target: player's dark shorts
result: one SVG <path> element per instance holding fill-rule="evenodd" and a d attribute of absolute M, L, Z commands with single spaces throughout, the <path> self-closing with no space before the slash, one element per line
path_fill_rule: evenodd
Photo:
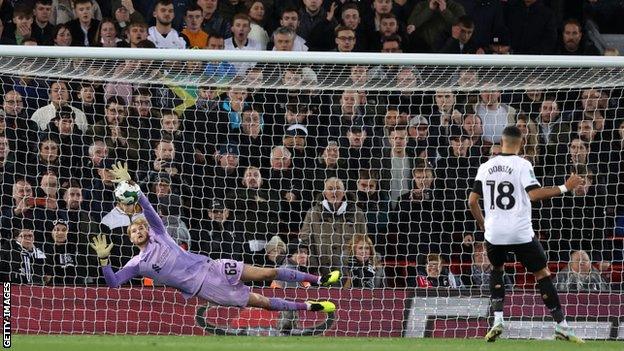
<path fill-rule="evenodd" d="M 497 267 L 505 264 L 507 259 L 507 255 L 510 251 L 515 254 L 519 262 L 529 271 L 533 273 L 547 267 L 547 258 L 545 252 L 538 240 L 534 237 L 531 242 L 520 244 L 498 245 L 492 244 L 485 240 L 488 258 L 493 266 Z"/>

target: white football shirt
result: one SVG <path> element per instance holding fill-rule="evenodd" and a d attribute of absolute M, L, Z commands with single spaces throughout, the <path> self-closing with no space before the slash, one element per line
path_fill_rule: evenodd
<path fill-rule="evenodd" d="M 528 161 L 516 155 L 503 154 L 489 160 L 480 166 L 476 177 L 474 191 L 482 196 L 484 202 L 485 220 L 485 239 L 489 242 L 496 245 L 521 244 L 532 241 L 534 234 L 531 218 L 531 202 L 528 194 L 529 190 L 540 187 L 540 183 L 535 176 L 532 164 Z"/>

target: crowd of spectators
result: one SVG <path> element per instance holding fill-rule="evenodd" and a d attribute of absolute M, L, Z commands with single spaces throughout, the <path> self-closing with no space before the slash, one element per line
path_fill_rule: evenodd
<path fill-rule="evenodd" d="M 532 162 L 542 185 L 558 185 L 572 171 L 586 178 L 585 187 L 534 207 L 534 226 L 552 261 L 571 262 L 557 282 L 579 290 L 607 290 L 609 286 L 601 275 L 622 259 L 622 249 L 610 237 L 619 232 L 624 212 L 619 196 L 623 194 L 624 118 L 622 89 L 502 90 L 488 85 L 477 90 L 399 91 L 400 85 L 417 79 L 418 71 L 409 67 L 346 65 L 345 86 L 365 86 L 370 80 L 383 75 L 398 88 L 385 91 L 349 90 L 317 91 L 262 87 L 269 78 L 289 87 L 317 77 L 319 66 L 277 65 L 274 71 L 266 72 L 251 63 L 208 62 L 191 68 L 198 74 L 232 77 L 227 89 L 201 84 L 190 92 L 174 85 L 34 78 L 28 76 L 0 75 L 1 266 L 0 277 L 15 282 L 35 284 L 101 284 L 96 258 L 87 245 L 90 237 L 104 232 L 114 244 L 110 263 L 118 269 L 136 253 L 124 231 L 131 221 L 142 216 L 142 208 L 115 202 L 108 168 L 116 161 L 125 161 L 162 217 L 171 236 L 185 249 L 216 258 L 230 258 L 260 265 L 297 267 L 319 273 L 342 269 L 345 287 L 368 288 L 391 286 L 482 288 L 488 285 L 489 262 L 483 252 L 482 238 L 467 208 L 466 200 L 479 164 L 499 154 L 503 127 L 515 123 L 524 133 L 523 157 Z M 580 15 L 558 1 L 466 1 L 460 0 L 278 1 L 198 0 L 194 3 L 183 1 L 0 0 L 1 40 L 2 44 L 235 50 L 330 51 L 557 54 L 599 54 L 583 32 L 583 22 L 590 18 L 606 28 L 613 23 L 596 1 L 590 1 Z M 401 275 L 383 266 L 400 263 L 419 267 Z M 465 276 L 450 269 L 451 262 L 472 262 Z M 118 62 L 117 74 L 136 68 L 136 61 Z M 476 79 L 479 72 L 466 70 L 458 79 Z"/>

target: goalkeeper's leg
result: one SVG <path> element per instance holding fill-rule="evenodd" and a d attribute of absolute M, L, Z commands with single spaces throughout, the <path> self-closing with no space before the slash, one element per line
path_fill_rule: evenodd
<path fill-rule="evenodd" d="M 279 298 L 269 298 L 260 294 L 254 293 L 250 293 L 247 307 L 255 307 L 277 311 L 296 311 L 300 310 L 307 311 L 316 311 L 320 312 L 331 313 L 336 310 L 335 304 L 330 301 L 312 301 L 300 302 L 290 301 Z"/>
<path fill-rule="evenodd" d="M 289 282 L 307 282 L 314 285 L 329 286 L 337 283 L 340 281 L 341 275 L 340 271 L 333 271 L 328 274 L 323 276 L 319 276 L 292 269 L 282 268 L 270 268 L 258 267 L 250 265 L 245 265 L 241 277 L 241 281 L 245 282 L 254 281 L 270 281 L 275 280 Z"/>

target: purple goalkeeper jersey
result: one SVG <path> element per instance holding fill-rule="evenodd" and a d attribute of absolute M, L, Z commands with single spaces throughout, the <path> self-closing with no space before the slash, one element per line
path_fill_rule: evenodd
<path fill-rule="evenodd" d="M 169 235 L 161 219 L 145 195 L 141 193 L 138 202 L 141 206 L 146 219 L 149 225 L 149 240 L 147 245 L 138 255 L 133 257 L 122 269 L 115 273 L 109 265 L 102 267 L 106 282 L 109 287 L 118 287 L 133 278 L 140 276 L 152 278 L 154 282 L 179 289 L 186 300 L 198 292 L 207 274 L 205 265 L 209 258 L 205 256 L 184 251 Z"/>

